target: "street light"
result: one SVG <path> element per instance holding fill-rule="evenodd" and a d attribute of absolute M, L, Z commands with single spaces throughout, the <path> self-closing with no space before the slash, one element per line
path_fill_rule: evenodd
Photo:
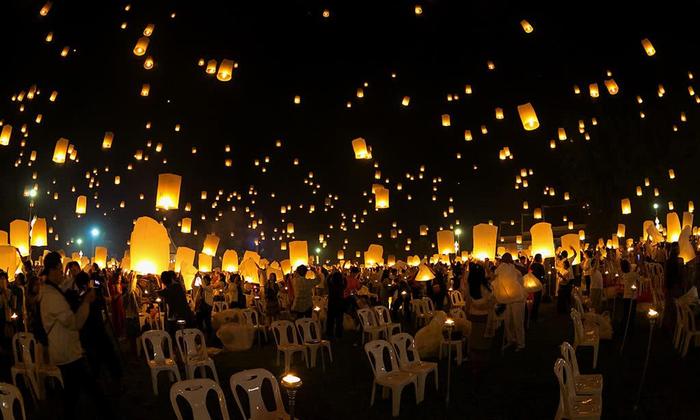
<path fill-rule="evenodd" d="M 92 228 L 90 233 L 93 238 L 95 238 L 100 235 L 100 231 L 97 227 L 93 227 L 95 228 Z"/>

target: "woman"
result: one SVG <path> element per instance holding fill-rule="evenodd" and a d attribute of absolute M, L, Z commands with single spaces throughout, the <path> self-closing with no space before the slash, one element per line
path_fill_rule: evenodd
<path fill-rule="evenodd" d="M 279 290 L 275 273 L 271 273 L 265 284 L 265 289 L 266 315 L 270 321 L 275 321 L 279 319 L 280 310 L 280 306 L 278 298 Z"/>
<path fill-rule="evenodd" d="M 546 272 L 543 263 L 543 259 L 541 254 L 537 253 L 534 258 L 534 260 L 530 266 L 530 271 L 543 285 L 546 284 L 545 279 Z M 542 296 L 542 290 L 533 293 L 533 302 L 530 315 L 530 319 L 533 321 L 538 321 L 538 314 Z"/>
<path fill-rule="evenodd" d="M 475 263 L 469 263 L 468 289 L 469 309 L 468 319 L 471 321 L 471 331 L 469 339 L 469 346 L 470 358 L 474 365 L 475 370 L 481 369 L 487 360 L 492 344 L 492 337 L 486 337 L 487 323 L 489 318 L 489 314 L 493 312 L 495 301 L 493 296 L 491 287 L 486 277 L 484 268 L 480 265 Z"/>

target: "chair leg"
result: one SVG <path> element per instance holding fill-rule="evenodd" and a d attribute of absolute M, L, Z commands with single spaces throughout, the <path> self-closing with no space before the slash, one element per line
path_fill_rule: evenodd
<path fill-rule="evenodd" d="M 329 345 L 325 348 L 327 348 L 330 362 L 332 363 L 333 361 L 332 350 L 330 345 Z"/>
<path fill-rule="evenodd" d="M 375 398 L 376 387 L 376 383 L 373 381 L 372 386 L 371 397 L 370 406 L 373 406 Z"/>
<path fill-rule="evenodd" d="M 598 356 L 598 352 L 599 346 L 597 342 L 593 347 L 594 352 L 593 361 L 593 369 L 596 369 Z"/>
<path fill-rule="evenodd" d="M 416 387 L 416 400 L 418 404 L 424 400 L 425 390 L 425 386 L 427 375 L 428 374 L 420 374 L 418 377 Z"/>
<path fill-rule="evenodd" d="M 286 352 L 284 353 L 285 367 L 285 373 L 290 371 L 291 358 L 293 355 L 293 353 Z"/>
<path fill-rule="evenodd" d="M 687 333 L 683 344 L 683 350 L 681 356 L 684 358 L 686 355 L 689 347 L 690 341 L 690 335 L 688 334 Z"/>
<path fill-rule="evenodd" d="M 434 374 L 434 379 L 436 391 L 438 390 L 439 381 L 438 378 L 438 368 L 436 367 L 433 372 Z"/>
<path fill-rule="evenodd" d="M 216 382 L 219 383 L 219 380 L 217 372 L 214 364 L 212 363 L 210 366 L 213 375 Z"/>
<path fill-rule="evenodd" d="M 152 370 L 151 373 L 152 378 L 152 382 L 153 392 L 155 396 L 158 396 L 158 372 L 154 370 Z"/>
<path fill-rule="evenodd" d="M 392 387 L 391 391 L 392 395 L 392 416 L 394 417 L 398 417 L 400 412 L 401 392 L 402 394 L 403 387 L 399 388 L 400 387 Z"/>

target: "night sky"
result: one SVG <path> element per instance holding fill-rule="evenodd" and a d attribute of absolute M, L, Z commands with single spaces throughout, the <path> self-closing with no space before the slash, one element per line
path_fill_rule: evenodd
<path fill-rule="evenodd" d="M 566 225 L 562 217 L 586 226 L 588 241 L 610 237 L 618 223 L 626 223 L 628 237 L 639 237 L 643 220 L 653 218 L 655 202 L 663 224 L 670 200 L 681 214 L 691 200 L 700 205 L 698 166 L 700 162 L 698 96 L 689 95 L 689 86 L 700 94 L 700 43 L 692 12 L 662 3 L 652 6 L 589 2 L 573 10 L 570 4 L 541 8 L 528 2 L 480 1 L 272 1 L 108 1 L 84 2 L 55 0 L 47 16 L 39 16 L 44 1 L 7 0 L 0 3 L 2 54 L 0 93 L 0 121 L 13 127 L 9 146 L 0 146 L 1 230 L 8 230 L 10 220 L 28 217 L 28 201 L 22 192 L 37 183 L 39 193 L 33 213 L 46 218 L 60 241 L 50 235 L 49 248 L 77 251 L 71 239 L 86 238 L 94 225 L 104 232 L 94 245 L 107 245 L 111 256 L 122 256 L 135 217 L 163 217 L 175 243 L 200 250 L 205 234 L 215 232 L 223 239 L 218 248 L 255 249 L 254 239 L 260 239 L 260 253 L 275 259 L 287 258 L 278 241 L 288 221 L 295 224 L 295 238 L 309 241 L 310 250 L 319 245 L 318 234 L 327 235 L 323 257 L 333 259 L 347 237 L 347 256 L 376 242 L 385 246 L 385 254 L 431 254 L 436 231 L 461 223 L 464 248 L 470 249 L 472 224 L 516 220 L 503 234 L 519 234 L 523 200 L 532 208 L 545 206 L 545 219 L 554 225 Z M 179 210 L 155 212 L 157 175 L 168 172 L 183 176 Z M 197 64 L 200 59 L 233 60 L 239 65 L 230 82 L 220 82 Z M 79 162 L 52 163 L 53 148 L 61 136 L 76 146 Z M 536 131 L 524 131 L 516 106 L 532 102 L 541 124 Z M 378 181 L 391 191 L 389 209 L 375 211 L 370 189 Z M 131 51 L 148 23 L 156 24 L 145 56 L 138 57 Z M 355 160 L 351 140 L 362 136 L 372 148 L 373 160 Z M 77 219 L 74 200 L 81 194 L 88 196 L 88 214 Z M 521 168 L 532 169 L 528 188 L 514 189 Z M 180 233 L 177 222 L 190 216 L 198 235 Z M 115 132 L 112 149 L 101 149 L 104 132 Z M 621 215 L 620 198 L 631 198 L 632 215 Z M 657 53 L 648 57 L 640 42 L 648 37 Z M 610 96 L 603 81 L 613 78 L 620 92 Z M 593 99 L 587 92 L 590 83 L 598 83 L 600 97 Z M 514 159 L 499 160 L 499 149 L 509 147 Z M 35 84 L 41 94 L 28 101 L 25 93 Z M 419 238 L 418 229 L 423 223 L 432 229 L 428 237 Z M 451 127 L 441 126 L 441 114 L 451 114 Z M 525 18 L 535 29 L 526 34 L 520 23 Z M 149 97 L 139 96 L 143 83 L 150 83 Z M 156 63 L 152 70 L 142 67 L 147 55 Z M 566 128 L 567 141 L 556 139 L 559 127 Z M 134 153 L 140 149 L 150 160 L 135 160 Z M 92 189 L 84 174 L 95 169 Z M 495 107 L 503 108 L 504 120 L 495 119 Z M 589 141 L 579 131 L 579 119 L 584 122 Z M 393 222 L 402 234 L 389 238 Z M 410 253 L 403 250 L 408 238 L 413 239 Z M 555 188 L 555 196 L 543 195 L 546 187 Z M 472 131 L 473 141 L 463 139 L 466 129 Z M 59 92 L 55 103 L 48 100 L 53 90 Z M 280 215 L 280 207 L 289 204 L 292 210 Z M 637 186 L 643 186 L 643 197 L 634 195 Z M 410 105 L 402 106 L 402 97 L 410 95 Z M 65 58 L 59 54 L 66 45 L 71 49 Z M 25 146 L 20 128 L 27 123 Z M 375 169 L 381 170 L 381 182 L 374 179 Z M 527 215 L 525 230 L 534 222 Z M 263 221 L 252 230 L 251 221 Z M 666 94 L 657 95 L 661 83 Z"/>

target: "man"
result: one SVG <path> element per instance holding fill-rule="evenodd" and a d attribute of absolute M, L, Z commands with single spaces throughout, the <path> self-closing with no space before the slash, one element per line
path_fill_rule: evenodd
<path fill-rule="evenodd" d="M 95 301 L 96 295 L 94 290 L 90 289 L 83 296 L 83 300 L 74 314 L 61 288 L 66 279 L 64 275 L 61 257 L 57 252 L 51 252 L 44 257 L 44 273 L 46 281 L 42 288 L 42 296 L 40 304 L 40 312 L 43 326 L 48 338 L 50 362 L 57 365 L 61 372 L 64 385 L 64 414 L 66 419 L 77 419 L 76 407 L 81 391 L 85 391 L 94 403 L 97 412 L 108 418 L 112 418 L 112 413 L 88 367 L 80 341 L 80 331 L 88 317 L 91 303 Z"/>
<path fill-rule="evenodd" d="M 557 308 L 558 313 L 563 314 L 568 314 L 570 306 L 572 285 L 574 278 L 572 262 L 576 259 L 577 251 L 571 246 L 570 248 L 574 254 L 570 258 L 567 251 L 563 250 L 557 259 L 555 267 L 557 272 L 557 276 L 559 281 Z"/>
<path fill-rule="evenodd" d="M 305 265 L 300 265 L 295 272 L 292 282 L 295 294 L 291 310 L 297 315 L 297 318 L 310 318 L 313 310 L 313 288 L 321 282 L 323 276 L 319 269 L 315 271 L 315 275 L 313 279 L 307 279 L 306 276 L 308 269 Z"/>
<path fill-rule="evenodd" d="M 168 308 L 168 316 L 166 329 L 174 338 L 177 327 L 177 320 L 185 320 L 188 325 L 192 325 L 192 321 L 193 317 L 187 301 L 184 288 L 179 282 L 175 281 L 176 275 L 174 271 L 164 271 L 161 275 L 161 282 L 165 285 L 165 289 L 157 292 L 164 300 Z"/>

